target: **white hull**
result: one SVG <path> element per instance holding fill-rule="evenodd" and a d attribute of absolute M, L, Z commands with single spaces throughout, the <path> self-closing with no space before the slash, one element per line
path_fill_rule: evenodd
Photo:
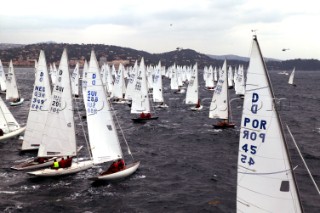
<path fill-rule="evenodd" d="M 26 161 L 20 164 L 16 165 L 10 168 L 12 169 L 21 171 L 24 170 L 29 170 L 42 168 L 46 167 L 50 167 L 53 163 L 54 159 L 57 159 L 58 161 L 61 159 L 58 159 L 55 157 L 51 159 L 44 163 L 33 162 L 35 158 L 29 159 Z"/>
<path fill-rule="evenodd" d="M 96 177 L 90 178 L 92 180 L 104 180 L 113 181 L 125 178 L 133 174 L 138 168 L 140 164 L 140 161 L 139 161 L 132 164 L 126 165 L 126 167 L 125 169 L 115 173 L 104 175 L 100 175 Z"/>
<path fill-rule="evenodd" d="M 193 111 L 198 111 L 202 110 L 203 106 L 201 104 L 199 108 L 193 107 L 189 108 Z"/>
<path fill-rule="evenodd" d="M 164 104 L 162 105 L 156 105 L 153 107 L 158 108 L 168 108 L 168 105 Z"/>
<path fill-rule="evenodd" d="M 10 104 L 10 106 L 16 106 L 22 104 L 24 102 L 24 98 L 21 98 L 19 102 L 9 102 Z"/>
<path fill-rule="evenodd" d="M 21 127 L 21 128 L 16 130 L 9 133 L 7 133 L 2 136 L 0 136 L 0 141 L 2 141 L 16 136 L 20 134 L 25 131 L 26 127 Z"/>
<path fill-rule="evenodd" d="M 54 169 L 48 168 L 31 172 L 28 172 L 29 175 L 43 177 L 50 177 L 59 176 L 77 173 L 78 172 L 86 170 L 92 167 L 93 166 L 93 162 L 91 161 L 84 161 L 82 162 L 73 162 L 71 167 L 65 168 Z"/>
<path fill-rule="evenodd" d="M 55 159 L 58 161 L 59 161 L 63 158 L 61 157 L 52 157 L 47 160 L 47 162 L 39 164 L 38 162 L 34 162 L 34 158 L 35 159 L 39 157 L 34 157 L 32 158 L 30 160 L 30 158 L 19 164 L 12 167 L 11 168 L 11 169 L 18 170 L 30 170 L 42 168 L 46 167 L 50 167 L 53 163 Z M 84 146 L 80 146 L 77 148 L 77 152 L 79 152 L 83 147 Z M 33 149 L 28 149 L 31 150 Z"/>
<path fill-rule="evenodd" d="M 113 104 L 127 104 L 127 101 L 125 100 L 122 100 L 118 101 L 112 101 Z"/>

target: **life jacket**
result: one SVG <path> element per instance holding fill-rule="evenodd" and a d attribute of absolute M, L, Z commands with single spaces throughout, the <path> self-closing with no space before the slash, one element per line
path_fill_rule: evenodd
<path fill-rule="evenodd" d="M 57 168 L 55 169 L 59 168 L 59 162 L 55 161 L 53 164 L 53 168 Z"/>

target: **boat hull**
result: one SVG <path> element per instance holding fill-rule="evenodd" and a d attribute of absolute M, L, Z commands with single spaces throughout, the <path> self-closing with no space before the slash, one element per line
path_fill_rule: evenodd
<path fill-rule="evenodd" d="M 20 105 L 24 102 L 24 98 L 21 98 L 19 102 L 9 102 L 10 104 L 10 106 L 15 106 Z"/>
<path fill-rule="evenodd" d="M 2 136 L 0 136 L 0 141 L 3 141 L 9 139 L 18 135 L 24 132 L 26 128 L 27 127 L 22 127 L 18 129 L 9 133 L 7 133 Z"/>
<path fill-rule="evenodd" d="M 53 163 L 55 158 L 56 159 L 59 161 L 61 159 L 57 159 L 57 157 L 55 157 L 50 159 L 47 162 L 43 163 L 34 162 L 34 159 L 36 158 L 29 159 L 24 162 L 17 165 L 11 167 L 11 169 L 16 170 L 22 171 L 23 170 L 29 170 L 38 169 L 46 167 L 50 167 Z"/>
<path fill-rule="evenodd" d="M 114 181 L 125 178 L 133 174 L 138 168 L 140 164 L 140 161 L 139 161 L 132 164 L 126 165 L 126 167 L 125 169 L 115 173 L 103 175 L 100 175 L 96 177 L 89 178 L 89 179 L 94 181 L 103 180 L 110 181 Z"/>
<path fill-rule="evenodd" d="M 218 124 L 215 124 L 213 125 L 214 129 L 223 129 L 234 128 L 235 126 L 235 124 L 233 123 L 229 123 L 227 124 L 222 125 Z"/>
<path fill-rule="evenodd" d="M 159 118 L 157 117 L 153 117 L 149 118 L 132 118 L 132 121 L 137 123 L 141 123 L 145 122 L 149 120 L 155 120 Z"/>
<path fill-rule="evenodd" d="M 93 166 L 93 162 L 90 160 L 91 161 L 73 162 L 71 166 L 72 167 L 55 169 L 48 168 L 26 173 L 32 176 L 43 177 L 52 177 L 66 175 L 72 174 L 89 169 L 90 168 Z"/>
<path fill-rule="evenodd" d="M 193 111 L 199 111 L 203 109 L 203 106 L 201 104 L 200 107 L 196 108 L 198 107 L 191 107 L 190 109 Z"/>

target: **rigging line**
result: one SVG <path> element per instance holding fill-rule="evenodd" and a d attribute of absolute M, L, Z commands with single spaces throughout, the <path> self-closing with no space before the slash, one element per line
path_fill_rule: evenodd
<path fill-rule="evenodd" d="M 83 125 L 83 121 L 82 121 L 79 109 L 79 106 L 76 98 L 74 98 L 74 100 L 76 107 L 77 112 L 80 122 L 83 133 L 87 147 L 88 151 L 90 155 L 91 160 L 92 159 L 92 155 L 90 149 L 91 151 L 89 144 L 89 142 L 87 138 L 85 130 Z"/>
<path fill-rule="evenodd" d="M 123 131 L 123 129 L 122 129 L 117 116 L 115 111 L 112 105 L 113 104 L 110 104 L 110 108 L 111 108 L 115 118 L 116 118 L 116 121 L 120 130 L 122 135 L 127 147 L 129 155 L 130 155 L 133 161 L 134 161 L 134 158 L 132 154 L 129 146 Z"/>
<path fill-rule="evenodd" d="M 302 160 L 307 171 L 317 191 L 320 196 L 320 191 L 310 171 L 304 159 L 298 146 L 294 138 L 288 125 L 286 123 L 286 126 L 291 137 L 294 143 L 295 147 L 296 147 L 300 157 L 301 157 L 301 161 Z"/>

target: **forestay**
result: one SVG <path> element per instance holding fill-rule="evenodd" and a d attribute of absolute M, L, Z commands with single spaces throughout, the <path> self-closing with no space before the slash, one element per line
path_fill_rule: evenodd
<path fill-rule="evenodd" d="M 37 71 L 35 76 L 35 80 L 33 90 L 30 107 L 27 122 L 26 129 L 22 146 L 22 150 L 38 149 L 38 148 L 41 143 L 43 133 L 45 129 L 45 124 L 47 119 L 48 111 L 50 107 L 51 94 L 51 90 L 48 70 L 47 69 L 47 65 L 45 57 L 45 54 L 43 50 L 40 51 L 38 66 L 37 64 Z"/>
<path fill-rule="evenodd" d="M 100 74 L 98 64 L 94 51 L 92 51 L 88 69 L 85 74 L 86 76 L 85 81 L 83 88 L 84 99 L 87 117 L 88 130 L 90 146 L 94 164 L 98 164 L 116 159 L 122 158 L 122 153 L 116 129 L 111 112 L 110 106 L 107 100 L 105 91 Z"/>
<path fill-rule="evenodd" d="M 275 107 L 274 95 L 271 87 L 269 78 L 263 58 L 256 37 L 253 41 L 247 77 L 246 89 L 241 124 L 238 161 L 237 196 L 237 212 L 251 212 L 255 213 L 260 212 L 301 212 L 301 208 L 291 165 L 289 159 L 285 140 L 282 131 L 280 120 Z"/>
<path fill-rule="evenodd" d="M 45 132 L 43 136 L 41 146 L 40 144 L 38 155 L 39 157 L 60 156 L 76 156 L 76 144 L 73 108 L 70 77 L 68 66 L 68 60 L 67 53 L 66 49 L 64 49 L 60 62 L 55 85 L 54 85 L 51 98 L 50 108 L 48 113 L 47 120 L 45 126 Z"/>

